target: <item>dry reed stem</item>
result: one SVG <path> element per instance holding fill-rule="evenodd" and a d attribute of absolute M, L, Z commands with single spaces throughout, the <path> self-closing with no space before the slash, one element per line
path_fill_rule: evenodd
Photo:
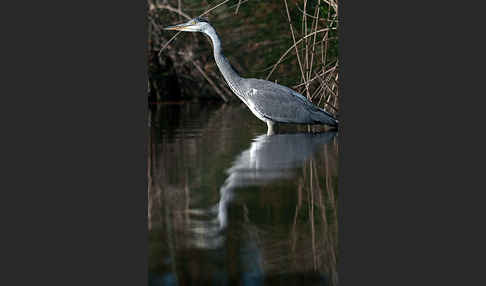
<path fill-rule="evenodd" d="M 324 34 L 323 42 L 325 45 L 324 50 L 323 48 L 324 53 L 323 55 L 322 62 L 325 63 L 327 59 L 327 54 L 328 42 L 327 40 L 329 32 L 326 32 L 325 36 Z M 326 67 L 324 63 L 323 68 L 323 70 L 324 72 Z"/>
<path fill-rule="evenodd" d="M 308 44 L 308 40 L 307 37 L 304 43 L 305 48 L 302 52 L 304 53 L 303 58 L 305 59 L 304 64 L 304 69 L 306 72 L 304 75 L 304 77 L 303 82 L 307 81 L 307 79 L 305 76 L 305 74 L 308 74 L 309 67 L 308 50 L 309 49 Z M 302 33 L 303 35 L 307 35 L 307 19 L 306 14 L 305 12 L 302 16 Z M 307 4 L 307 0 L 304 0 L 304 11 L 306 11 Z M 310 98 L 310 95 L 308 91 L 308 85 L 306 85 L 307 97 L 308 98 Z"/>
<path fill-rule="evenodd" d="M 319 85 L 314 92 L 311 97 L 311 101 L 321 92 L 323 87 L 321 86 L 323 85 Z"/>
<path fill-rule="evenodd" d="M 305 81 L 305 77 L 302 65 L 297 47 L 296 46 L 296 42 L 292 24 L 291 21 L 290 15 L 287 3 L 287 0 L 284 0 L 286 10 L 287 14 L 287 17 L 289 24 L 292 36 L 298 61 L 300 70 L 301 72 L 302 80 Z M 309 93 L 308 88 L 306 85 L 306 89 L 307 97 Z M 267 78 L 268 80 L 268 77 Z"/>
<path fill-rule="evenodd" d="M 338 97 L 337 96 L 334 92 L 332 87 L 331 89 L 324 80 L 316 73 L 316 74 L 321 82 L 322 86 L 326 87 L 331 93 L 334 97 Z M 326 104 L 327 104 L 337 111 L 338 109 L 332 105 L 326 102 Z"/>
<path fill-rule="evenodd" d="M 313 33 L 318 33 L 327 31 L 329 30 L 328 28 L 324 28 L 314 32 L 310 33 L 294 43 L 294 44 L 285 51 L 279 59 L 274 65 L 272 69 L 268 75 L 267 75 L 266 79 L 267 81 L 276 68 L 282 61 L 282 60 L 289 52 L 306 38 L 311 36 L 315 34 Z M 298 54 L 297 48 L 296 50 L 297 54 Z"/>
<path fill-rule="evenodd" d="M 315 33 L 314 36 L 312 47 L 311 59 L 310 68 L 308 75 L 307 81 L 309 81 L 312 71 L 313 63 L 315 51 L 316 41 L 317 33 Z M 317 31 L 318 25 L 319 14 L 319 10 L 320 0 L 319 0 L 316 9 L 315 8 L 316 12 L 315 11 L 316 16 L 314 32 Z M 328 33 L 327 31 L 326 33 Z M 325 63 L 324 61 L 323 63 Z"/>
<path fill-rule="evenodd" d="M 306 16 L 313 19 L 317 19 L 315 16 L 311 15 L 304 11 L 297 5 L 296 4 L 296 8 L 302 13 L 306 14 Z"/>
<path fill-rule="evenodd" d="M 297 88 L 302 86 L 315 80 L 318 79 L 318 78 L 317 74 L 315 77 L 311 79 L 307 82 L 304 82 L 297 85 L 293 86 L 293 88 Z M 336 66 L 332 67 L 334 68 L 329 69 L 321 74 L 319 75 L 322 76 L 323 76 L 335 70 L 336 68 Z"/>

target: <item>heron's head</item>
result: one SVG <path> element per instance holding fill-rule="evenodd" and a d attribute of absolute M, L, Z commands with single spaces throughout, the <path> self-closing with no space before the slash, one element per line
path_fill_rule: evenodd
<path fill-rule="evenodd" d="M 185 23 L 180 24 L 166 27 L 163 29 L 168 30 L 174 30 L 192 32 L 205 32 L 210 26 L 210 25 L 207 20 L 207 19 L 202 18 L 199 17 L 192 19 Z"/>

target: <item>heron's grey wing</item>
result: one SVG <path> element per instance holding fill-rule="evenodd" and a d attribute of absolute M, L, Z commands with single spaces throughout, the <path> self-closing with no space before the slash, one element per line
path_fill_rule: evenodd
<path fill-rule="evenodd" d="M 289 88 L 278 84 L 263 80 L 255 79 L 247 79 L 245 83 L 248 95 L 247 98 L 248 104 L 257 111 L 264 117 L 277 122 L 290 123 L 312 123 L 313 121 L 310 115 L 311 111 L 316 111 L 317 107 L 313 106 L 305 97 Z"/>

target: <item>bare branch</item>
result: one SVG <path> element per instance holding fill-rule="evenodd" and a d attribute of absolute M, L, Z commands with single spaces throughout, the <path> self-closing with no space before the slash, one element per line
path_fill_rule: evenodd
<path fill-rule="evenodd" d="M 228 102 L 228 100 L 221 90 L 217 87 L 217 86 L 207 75 L 196 62 L 192 61 L 193 64 L 196 68 L 203 76 L 213 88 L 218 95 L 226 102 Z"/>

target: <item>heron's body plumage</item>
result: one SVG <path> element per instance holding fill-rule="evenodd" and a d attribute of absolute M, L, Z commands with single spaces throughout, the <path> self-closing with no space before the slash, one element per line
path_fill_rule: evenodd
<path fill-rule="evenodd" d="M 311 103 L 307 98 L 291 89 L 286 87 L 269 81 L 258 79 L 243 79 L 243 85 L 246 85 L 246 101 L 253 113 L 258 113 L 266 120 L 270 120 L 279 123 L 314 124 L 325 124 L 333 126 L 337 126 L 337 121 L 327 112 Z"/>

